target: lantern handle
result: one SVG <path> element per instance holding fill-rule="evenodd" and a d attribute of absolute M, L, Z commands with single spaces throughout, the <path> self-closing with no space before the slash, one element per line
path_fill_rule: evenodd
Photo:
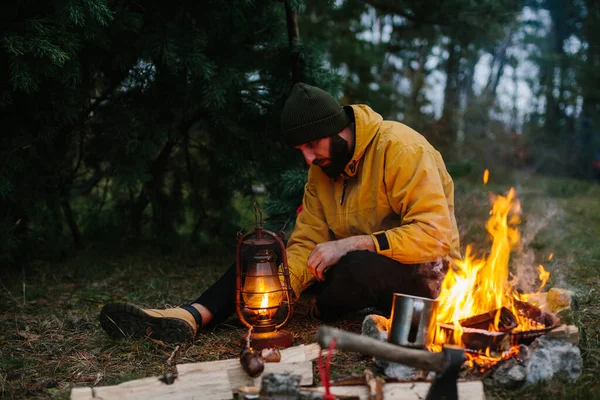
<path fill-rule="evenodd" d="M 253 209 L 254 209 L 255 217 L 256 224 L 257 228 L 263 226 L 263 219 L 262 212 L 258 203 L 259 202 L 254 202 Z M 259 215 L 260 217 L 260 223 L 259 220 Z"/>

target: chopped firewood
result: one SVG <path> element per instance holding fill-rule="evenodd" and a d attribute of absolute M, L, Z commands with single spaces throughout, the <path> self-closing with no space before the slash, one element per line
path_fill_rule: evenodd
<path fill-rule="evenodd" d="M 302 388 L 300 392 L 302 395 L 302 399 L 318 400 L 322 400 L 324 398 L 324 394 L 321 388 Z M 335 398 L 338 400 L 361 400 L 361 395 L 356 395 L 348 394 L 350 395 L 342 394 L 335 394 Z"/>
<path fill-rule="evenodd" d="M 364 374 L 366 383 L 369 388 L 369 400 L 383 400 L 384 396 L 383 395 L 383 387 L 385 383 L 383 379 L 379 378 L 376 378 L 371 370 L 365 369 Z"/>
<path fill-rule="evenodd" d="M 531 304 L 514 299 L 514 304 L 516 309 L 520 315 L 529 319 L 547 328 L 552 328 L 558 326 L 560 323 L 560 321 L 555 315 L 545 311 Z"/>
<path fill-rule="evenodd" d="M 260 388 L 255 386 L 244 386 L 233 389 L 234 398 L 244 399 L 251 398 L 258 398 L 260 390 Z"/>
<path fill-rule="evenodd" d="M 407 383 L 392 383 L 384 385 L 384 398 L 387 400 L 420 400 L 425 399 L 430 388 L 430 384 L 425 382 L 411 382 Z M 482 381 L 460 381 L 456 383 L 459 399 L 480 400 L 485 400 L 485 395 Z M 341 396 L 354 396 L 354 398 L 367 399 L 369 395 L 368 390 L 364 385 L 359 386 L 341 386 L 331 387 L 331 393 L 338 399 L 345 398 Z M 309 392 L 313 393 L 316 392 L 325 393 L 324 387 L 319 387 L 315 388 L 301 388 L 301 394 Z"/>
<path fill-rule="evenodd" d="M 498 331 L 503 332 L 509 331 L 517 326 L 516 318 L 512 312 L 505 307 L 490 311 L 489 312 L 473 316 L 459 321 L 459 324 L 464 327 L 486 330 L 490 330 L 490 325 L 493 326 L 497 314 L 500 313 Z"/>
<path fill-rule="evenodd" d="M 463 327 L 461 339 L 469 351 L 476 352 L 482 352 L 489 347 L 492 352 L 500 353 L 510 349 L 511 343 L 510 333 L 506 332 L 491 332 L 487 330 Z M 438 326 L 447 331 L 449 336 L 454 334 L 455 327 L 451 324 L 439 323 Z"/>
<path fill-rule="evenodd" d="M 553 338 L 560 339 L 573 344 L 579 344 L 579 332 L 577 326 L 573 325 L 560 325 L 559 327 L 555 328 L 546 334 L 547 337 Z"/>
<path fill-rule="evenodd" d="M 349 376 L 338 378 L 330 382 L 330 386 L 351 386 L 366 385 L 365 375 L 349 375 Z M 384 377 L 380 377 L 384 383 L 411 383 L 415 382 L 415 379 L 401 379 L 394 377 L 390 377 L 386 376 Z M 416 381 L 423 382 L 431 382 L 433 379 L 426 378 L 420 379 L 420 378 Z"/>

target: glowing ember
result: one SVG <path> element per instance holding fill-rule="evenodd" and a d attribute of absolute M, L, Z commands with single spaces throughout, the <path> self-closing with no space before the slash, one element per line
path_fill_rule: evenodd
<path fill-rule="evenodd" d="M 483 181 L 484 185 L 488 183 L 489 177 L 489 170 L 487 169 L 485 169 L 483 176 Z"/>
<path fill-rule="evenodd" d="M 486 331 L 493 332 L 507 331 L 501 323 L 501 312 L 508 310 L 516 317 L 516 326 L 510 330 L 516 332 L 542 329 L 546 327 L 527 318 L 516 307 L 516 300 L 525 301 L 525 297 L 518 294 L 509 280 L 509 268 L 510 252 L 520 242 L 520 235 L 516 226 L 520 221 L 519 215 L 521 211 L 520 204 L 515 195 L 515 191 L 512 187 L 506 196 L 496 196 L 486 227 L 493 241 L 490 253 L 486 259 L 479 259 L 475 257 L 470 246 L 467 247 L 464 260 L 454 260 L 454 267 L 450 269 L 443 282 L 437 314 L 438 327 L 431 350 L 438 352 L 443 344 L 452 344 L 467 347 L 463 341 L 463 328 L 459 322 L 468 318 L 487 313 L 493 313 Z M 513 355 L 518 351 L 518 346 L 514 346 L 499 357 L 493 357 L 489 348 L 484 351 L 486 355 L 470 355 L 470 361 L 484 368 Z M 540 264 L 538 268 L 543 288 L 550 275 Z M 439 325 L 454 326 L 450 331 Z M 487 169 L 483 181 L 487 182 L 489 174 Z"/>

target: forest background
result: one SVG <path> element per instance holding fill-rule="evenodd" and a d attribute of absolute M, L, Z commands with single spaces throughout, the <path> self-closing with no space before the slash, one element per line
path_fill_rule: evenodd
<path fill-rule="evenodd" d="M 301 157 L 281 141 L 277 116 L 295 79 L 323 87 L 345 103 L 365 103 L 389 119 L 401 121 L 423 134 L 441 151 L 454 178 L 491 167 L 501 177 L 505 168 L 524 168 L 539 173 L 584 178 L 593 178 L 595 157 L 600 150 L 598 130 L 600 126 L 600 4 L 591 0 L 550 1 L 486 0 L 477 3 L 465 0 L 429 2 L 411 1 L 261 1 L 146 3 L 123 1 L 85 0 L 77 1 L 19 1 L 2 6 L 2 26 L 0 108 L 3 127 L 0 139 L 0 261 L 20 266 L 36 257 L 59 259 L 92 243 L 114 241 L 120 246 L 154 239 L 163 248 L 231 243 L 240 224 L 239 201 L 262 189 L 269 195 L 265 207 L 270 216 L 292 220 L 301 199 L 305 173 Z"/>
<path fill-rule="evenodd" d="M 424 135 L 442 154 L 454 179 L 475 182 L 488 167 L 496 183 L 514 184 L 515 175 L 548 183 L 554 194 L 566 195 L 600 179 L 600 2 L 593 0 L 398 0 L 285 0 L 177 1 L 173 2 L 114 0 L 9 1 L 1 6 L 0 85 L 0 263 L 6 304 L 26 304 L 26 284 L 42 271 L 53 271 L 83 253 L 124 254 L 151 248 L 164 255 L 188 253 L 197 257 L 233 254 L 236 232 L 253 221 L 252 202 L 259 200 L 266 215 L 278 225 L 293 225 L 296 209 L 300 204 L 307 171 L 300 154 L 284 145 L 279 129 L 279 112 L 295 80 L 317 85 L 333 93 L 343 104 L 366 103 L 386 118 L 403 122 Z M 3 371 L 19 369 L 6 364 Z"/>

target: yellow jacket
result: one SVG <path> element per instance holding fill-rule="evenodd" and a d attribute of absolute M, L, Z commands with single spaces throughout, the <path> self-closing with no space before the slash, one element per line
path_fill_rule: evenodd
<path fill-rule="evenodd" d="M 406 264 L 413 264 L 431 261 L 449 255 L 460 259 L 459 238 L 454 212 L 454 187 L 441 156 L 420 134 L 401 123 L 383 120 L 382 116 L 365 105 L 353 105 L 356 134 L 353 158 L 345 167 L 344 176 L 334 180 L 329 177 L 317 166 L 310 166 L 303 201 L 303 209 L 297 217 L 296 225 L 286 247 L 292 288 L 297 296 L 315 280 L 307 268 L 307 257 L 318 243 L 366 234 L 371 235 L 378 253 Z"/>

